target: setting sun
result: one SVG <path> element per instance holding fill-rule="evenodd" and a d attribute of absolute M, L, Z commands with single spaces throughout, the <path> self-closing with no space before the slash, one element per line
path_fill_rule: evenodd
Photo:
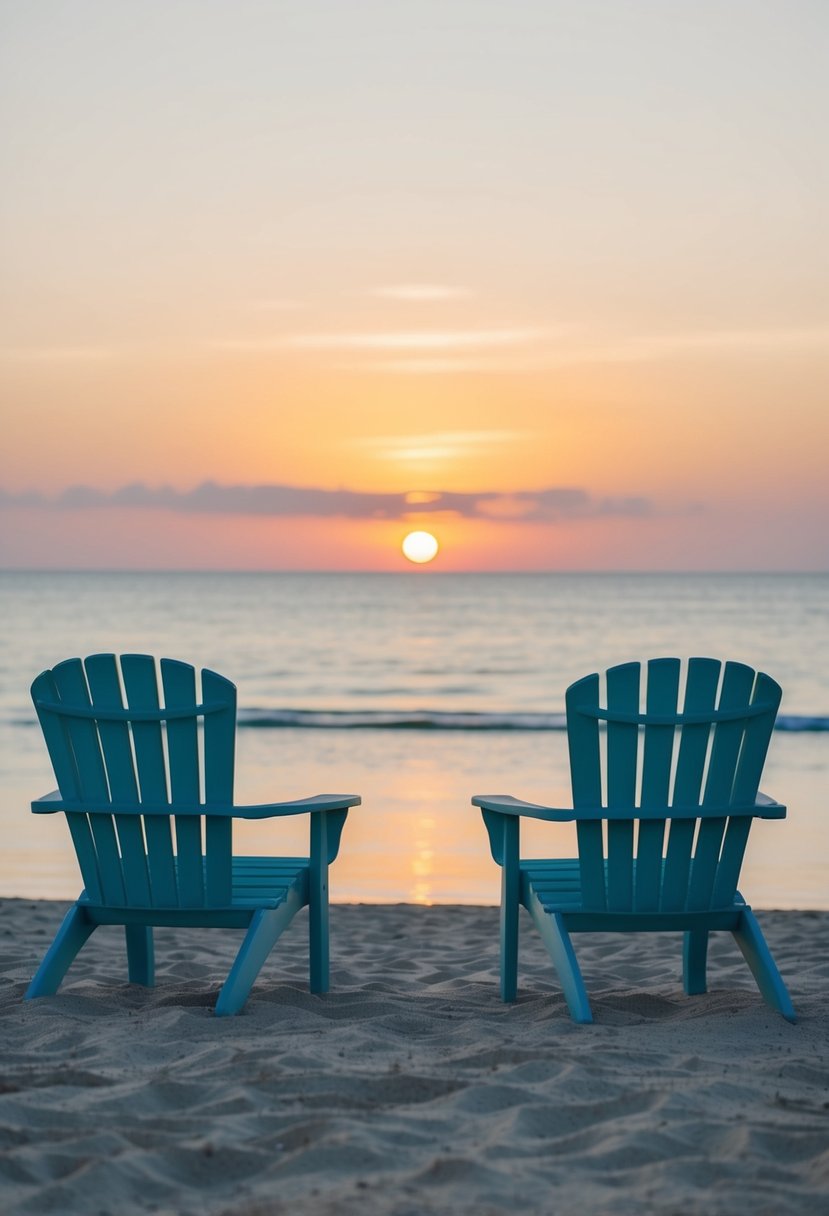
<path fill-rule="evenodd" d="M 431 533 L 424 531 L 416 531 L 408 534 L 402 542 L 402 551 L 405 557 L 410 561 L 417 564 L 424 564 L 432 561 L 438 552 L 439 546 L 437 540 Z"/>

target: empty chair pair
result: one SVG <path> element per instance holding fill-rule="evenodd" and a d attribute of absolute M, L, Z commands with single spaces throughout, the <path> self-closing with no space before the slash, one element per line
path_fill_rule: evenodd
<path fill-rule="evenodd" d="M 296 801 L 245 807 L 233 803 L 236 690 L 229 681 L 205 669 L 198 694 L 195 669 L 174 660 L 106 654 L 66 661 L 36 678 L 31 690 L 60 789 L 31 805 L 37 813 L 65 812 L 85 885 L 27 990 L 27 998 L 54 993 L 74 958 L 98 924 L 124 925 L 130 981 L 152 985 L 154 926 L 243 927 L 248 931 L 217 1001 L 217 1015 L 239 1011 L 274 943 L 302 906 L 309 905 L 311 991 L 324 993 L 328 986 L 328 866 L 335 860 L 348 809 L 361 803 L 357 795 L 322 795 Z M 591 675 L 568 688 L 566 700 L 573 808 L 547 808 L 502 795 L 473 797 L 482 811 L 495 861 L 502 867 L 501 932 L 501 992 L 506 1001 L 516 997 L 519 908 L 525 906 L 553 957 L 573 1019 L 587 1023 L 593 1018 L 569 933 L 588 930 L 683 930 L 685 991 L 705 992 L 708 936 L 713 929 L 730 930 L 747 959 L 765 999 L 791 1021 L 793 1007 L 752 911 L 736 888 L 752 818 L 783 818 L 786 808 L 759 792 L 759 783 L 782 690 L 770 677 L 741 664 L 692 658 L 683 679 L 678 659 L 654 659 L 647 664 L 645 680 L 638 662 L 609 669 L 606 676 L 606 705 L 600 703 L 600 676 Z M 231 821 L 310 813 L 310 848 L 308 857 L 234 857 Z M 576 823 L 578 856 L 570 859 L 520 859 L 520 818 Z"/>

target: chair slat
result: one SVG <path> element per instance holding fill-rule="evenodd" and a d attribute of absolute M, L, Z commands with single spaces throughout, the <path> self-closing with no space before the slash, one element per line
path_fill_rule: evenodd
<path fill-rule="evenodd" d="M 733 804 L 752 804 L 756 798 L 782 692 L 780 685 L 764 673 L 758 673 L 752 697 L 752 704 L 769 704 L 769 709 L 767 713 L 748 719 L 736 771 L 732 795 Z"/>
<path fill-rule="evenodd" d="M 171 792 L 171 801 L 191 804 L 200 802 L 200 782 L 197 719 L 193 717 L 171 719 L 167 724 L 167 740 L 169 760 Z M 166 708 L 192 708 L 194 712 L 197 704 L 195 670 L 191 665 L 164 658 L 161 662 L 161 674 Z"/>
<path fill-rule="evenodd" d="M 153 907 L 179 907 L 170 820 L 162 816 L 144 816 L 144 827 Z M 167 777 L 160 723 L 142 720 L 131 724 L 141 799 L 157 803 L 168 802 Z M 120 658 L 128 707 L 139 710 L 159 708 L 158 685 L 154 659 L 145 655 L 125 655 Z"/>
<path fill-rule="evenodd" d="M 586 906 L 598 911 L 605 911 L 607 904 L 605 882 L 604 849 L 601 821 L 579 821 L 577 825 L 577 834 L 581 885 Z"/>
<path fill-rule="evenodd" d="M 669 803 L 672 762 L 676 728 L 672 726 L 648 725 L 644 729 L 644 747 L 640 804 L 644 808 L 667 808 Z M 677 658 L 650 660 L 647 669 L 647 688 L 646 709 L 648 714 L 667 716 L 677 712 L 679 681 L 681 666 Z"/>
<path fill-rule="evenodd" d="M 676 768 L 672 796 L 672 805 L 691 806 L 699 803 L 711 729 L 710 724 L 684 724 L 680 727 Z M 673 820 L 670 824 L 662 885 L 661 910 L 665 912 L 682 911 L 686 905 L 696 821 L 692 819 Z M 684 699 L 684 713 L 703 714 L 714 710 L 721 666 L 720 661 L 702 658 L 693 658 L 689 661 Z"/>
<path fill-rule="evenodd" d="M 691 866 L 686 907 L 690 911 L 704 911 L 710 907 L 719 863 L 719 859 L 726 823 L 726 817 L 713 817 L 701 820 L 694 854 Z"/>
<path fill-rule="evenodd" d="M 133 737 L 141 800 L 158 804 L 169 801 L 168 796 L 167 772 L 164 754 L 161 723 L 152 721 L 133 721 L 131 725 Z M 146 710 L 159 709 L 158 683 L 154 658 L 146 655 L 125 655 L 120 659 L 129 709 Z"/>
<path fill-rule="evenodd" d="M 125 906 L 127 902 L 126 891 L 114 816 L 96 815 L 89 817 L 99 861 L 99 872 L 105 901 L 115 906 Z"/>
<path fill-rule="evenodd" d="M 52 670 L 40 674 L 32 684 L 32 696 L 61 794 L 65 798 L 79 801 L 81 796 L 81 782 L 66 722 L 56 713 L 41 710 L 40 702 L 59 703 L 60 697 Z M 90 898 L 101 902 L 102 890 L 95 847 L 88 816 L 82 813 L 69 813 L 66 819 L 78 859 L 85 888 Z"/>
<path fill-rule="evenodd" d="M 675 780 L 672 799 L 673 805 L 690 806 L 699 802 L 711 728 L 708 724 L 686 724 L 681 727 Z M 721 666 L 719 661 L 702 658 L 692 658 L 689 662 L 683 710 L 688 713 L 702 713 L 713 710 Z"/>
<path fill-rule="evenodd" d="M 231 886 L 230 873 L 230 859 L 232 852 L 232 824 L 230 818 L 209 818 L 206 822 L 206 879 L 205 898 L 208 906 L 224 906 L 230 899 Z"/>
<path fill-rule="evenodd" d="M 124 722 L 99 721 L 98 728 L 112 800 L 121 806 L 136 804 L 136 814 L 116 814 L 114 818 L 121 852 L 121 863 L 127 902 L 136 905 L 149 905 L 151 901 L 145 843 L 138 808 L 138 791 L 128 724 Z M 86 658 L 85 666 L 92 702 L 97 708 L 110 709 L 123 707 L 121 688 L 115 656 L 111 654 L 99 654 Z"/>
<path fill-rule="evenodd" d="M 649 725 L 644 726 L 644 737 L 640 807 L 649 810 L 668 810 L 674 745 L 677 732 L 673 725 Z M 640 819 L 636 859 L 634 907 L 637 912 L 658 911 L 660 904 L 663 869 L 663 855 L 666 818 Z M 647 671 L 646 711 L 649 715 L 670 716 L 677 711 L 681 664 L 677 658 L 649 660 Z"/>
<path fill-rule="evenodd" d="M 79 812 L 69 812 L 65 815 L 80 867 L 85 889 L 89 898 L 97 902 L 103 902 L 104 897 L 98 864 L 98 858 L 88 816 Z"/>
<path fill-rule="evenodd" d="M 703 806 L 727 807 L 731 801 L 736 768 L 744 733 L 744 721 L 739 718 L 719 721 L 713 726 L 709 761 L 702 798 Z M 687 907 L 691 912 L 709 909 L 713 897 L 723 839 L 727 820 L 722 817 L 702 819 L 692 864 L 689 883 Z M 729 662 L 724 665 L 722 682 L 717 709 L 735 711 L 748 706 L 755 678 L 754 670 L 742 664 Z"/>
<path fill-rule="evenodd" d="M 639 727 L 633 723 L 609 721 L 607 725 L 607 793 L 606 806 L 611 807 L 634 807 L 636 802 L 636 789 L 637 757 Z M 607 706 L 609 710 L 635 714 L 639 708 L 640 663 L 630 663 L 609 669 L 607 673 Z"/>
<path fill-rule="evenodd" d="M 147 858 L 147 848 L 143 832 L 142 817 L 137 814 L 119 814 L 114 817 L 122 853 L 122 868 L 128 904 L 138 906 L 152 906 L 152 899 Z"/>
<path fill-rule="evenodd" d="M 745 724 L 744 720 L 737 720 L 717 722 L 713 729 L 711 753 L 703 798 L 704 805 L 728 806 L 731 801 L 737 764 L 743 739 Z M 742 664 L 727 662 L 725 666 L 718 708 L 732 710 L 748 707 L 755 678 L 754 670 Z"/>
<path fill-rule="evenodd" d="M 66 727 L 75 756 L 80 786 L 80 797 L 105 801 L 110 799 L 110 795 L 97 726 L 93 719 L 65 718 Z M 106 815 L 94 815 L 90 824 L 95 850 L 98 856 L 98 872 L 104 900 L 116 906 L 124 906 L 126 899 L 119 848 L 113 818 Z M 61 701 L 86 707 L 92 705 L 82 662 L 77 658 L 58 665 L 52 670 Z"/>
<path fill-rule="evenodd" d="M 728 821 L 711 899 L 711 907 L 718 908 L 728 906 L 733 902 L 752 822 L 750 816 L 736 816 Z"/>
<path fill-rule="evenodd" d="M 607 877 L 607 909 L 614 912 L 629 911 L 633 908 L 633 867 L 634 823 L 633 819 L 609 821 L 607 831 L 607 854 L 608 858 Z"/>
<path fill-rule="evenodd" d="M 193 707 L 194 717 L 170 719 L 167 723 L 167 741 L 169 762 L 171 799 L 174 809 L 176 803 L 198 803 L 200 799 L 200 783 L 197 720 L 194 713 L 197 705 L 195 671 L 191 665 L 168 659 L 161 659 L 161 674 L 166 708 Z M 202 821 L 200 817 L 180 815 L 175 820 L 179 899 L 182 907 L 201 907 L 205 901 L 202 844 Z"/>
<path fill-rule="evenodd" d="M 573 804 L 576 809 L 582 806 L 598 806 L 603 804 L 598 719 L 581 715 L 578 711 L 581 706 L 599 708 L 599 674 L 593 674 L 571 685 L 566 692 L 566 701 L 568 736 Z"/>
<path fill-rule="evenodd" d="M 205 701 L 225 701 L 227 710 L 209 715 L 204 722 L 205 776 L 205 803 L 216 802 L 226 804 L 232 802 L 235 750 L 236 688 L 231 682 L 211 671 L 205 669 L 202 673 L 202 696 Z M 208 817 L 206 821 L 206 897 L 208 904 L 214 906 L 224 904 L 231 898 L 232 819 L 219 817 Z"/>
<path fill-rule="evenodd" d="M 195 817 L 180 816 L 175 818 L 176 851 L 178 862 L 177 874 L 180 905 L 184 907 L 201 907 L 205 904 L 202 844 L 202 819 Z"/>
<path fill-rule="evenodd" d="M 79 802 L 81 795 L 80 779 L 66 721 L 56 713 L 41 710 L 40 702 L 57 703 L 60 698 L 52 671 L 47 669 L 33 681 L 31 692 L 60 791 L 63 798 Z"/>
<path fill-rule="evenodd" d="M 102 721 L 97 726 L 112 800 L 119 803 L 138 804 L 139 797 L 128 724 L 124 722 Z M 115 656 L 111 654 L 98 654 L 86 658 L 85 666 L 92 704 L 99 709 L 123 708 L 122 694 Z"/>
<path fill-rule="evenodd" d="M 202 673 L 202 697 L 214 703 L 224 703 L 227 709 L 213 713 L 205 718 L 204 729 L 205 764 L 205 802 L 232 802 L 235 754 L 236 688 L 230 681 L 206 668 Z"/>
<path fill-rule="evenodd" d="M 684 910 L 686 904 L 695 826 L 698 821 L 694 819 L 674 819 L 669 821 L 668 841 L 663 875 L 660 912 L 672 912 Z"/>
<path fill-rule="evenodd" d="M 636 786 L 639 728 L 636 724 L 609 721 L 607 727 L 607 807 L 634 809 L 636 802 Z M 633 818 L 607 821 L 607 907 L 609 911 L 629 911 L 633 905 L 633 847 L 634 837 Z M 607 673 L 607 709 L 624 713 L 637 713 L 639 706 L 640 664 L 630 663 L 609 669 Z"/>
<path fill-rule="evenodd" d="M 570 686 L 566 693 L 566 704 L 573 807 L 603 805 L 598 720 L 578 713 L 581 706 L 599 708 L 599 679 L 598 674 L 593 674 Z M 601 821 L 578 821 L 577 828 L 580 875 L 585 903 L 592 909 L 604 910 L 606 906 L 604 851 Z"/>
<path fill-rule="evenodd" d="M 75 758 L 79 782 L 78 794 L 81 800 L 87 798 L 97 801 L 108 801 L 110 797 L 96 724 L 92 719 L 66 717 L 63 721 Z M 70 704 L 91 705 L 85 674 L 80 658 L 59 663 L 53 670 L 55 684 L 60 700 Z"/>
<path fill-rule="evenodd" d="M 639 820 L 638 837 L 634 875 L 635 886 L 634 895 L 634 910 L 638 912 L 658 911 L 660 904 L 660 896 L 663 868 L 663 854 L 666 819 L 655 819 Z"/>

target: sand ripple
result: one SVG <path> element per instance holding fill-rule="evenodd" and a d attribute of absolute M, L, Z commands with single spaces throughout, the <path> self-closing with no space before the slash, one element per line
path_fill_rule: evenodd
<path fill-rule="evenodd" d="M 516 1211 L 594 1216 L 713 1216 L 748 1209 L 755 1216 L 829 1212 L 829 913 L 770 913 L 761 917 L 801 1018 L 793 1027 L 765 1007 L 738 952 L 725 935 L 716 935 L 711 950 L 711 994 L 686 999 L 680 988 L 680 937 L 580 936 L 576 942 L 597 1021 L 588 1028 L 571 1023 L 549 961 L 528 923 L 522 936 L 520 1001 L 505 1007 L 497 996 L 497 909 L 337 906 L 332 910 L 333 991 L 324 999 L 307 993 L 305 919 L 301 915 L 274 953 L 241 1017 L 215 1020 L 211 1008 L 240 936 L 231 932 L 157 931 L 158 986 L 150 992 L 127 984 L 120 931 L 98 930 L 58 996 L 23 1005 L 21 995 L 62 914 L 56 904 L 4 901 L 0 909 L 0 955 L 3 1064 L 0 1074 L 0 1207 L 11 1215 L 277 1216 L 285 1212 L 345 1216 L 498 1216 Z"/>

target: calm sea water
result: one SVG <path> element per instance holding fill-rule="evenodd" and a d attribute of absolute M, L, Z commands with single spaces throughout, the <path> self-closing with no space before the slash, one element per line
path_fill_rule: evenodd
<path fill-rule="evenodd" d="M 221 671 L 239 685 L 238 800 L 266 801 L 319 792 L 360 792 L 365 805 L 352 812 L 331 882 L 335 899 L 497 903 L 499 882 L 471 793 L 505 792 L 562 805 L 569 801 L 562 694 L 572 680 L 615 663 L 661 655 L 729 657 L 766 670 L 783 684 L 784 700 L 763 787 L 791 808 L 788 821 L 755 825 L 741 887 L 757 906 L 829 908 L 829 675 L 829 575 L 446 575 L 415 571 L 399 575 L 199 574 L 0 574 L 2 633 L 0 697 L 0 895 L 76 896 L 77 868 L 64 821 L 28 814 L 28 802 L 55 785 L 27 692 L 34 674 L 64 658 L 107 650 L 172 656 Z M 302 823 L 239 825 L 239 848 L 303 849 Z M 525 834 L 529 852 L 571 852 L 571 828 L 529 825 Z"/>

